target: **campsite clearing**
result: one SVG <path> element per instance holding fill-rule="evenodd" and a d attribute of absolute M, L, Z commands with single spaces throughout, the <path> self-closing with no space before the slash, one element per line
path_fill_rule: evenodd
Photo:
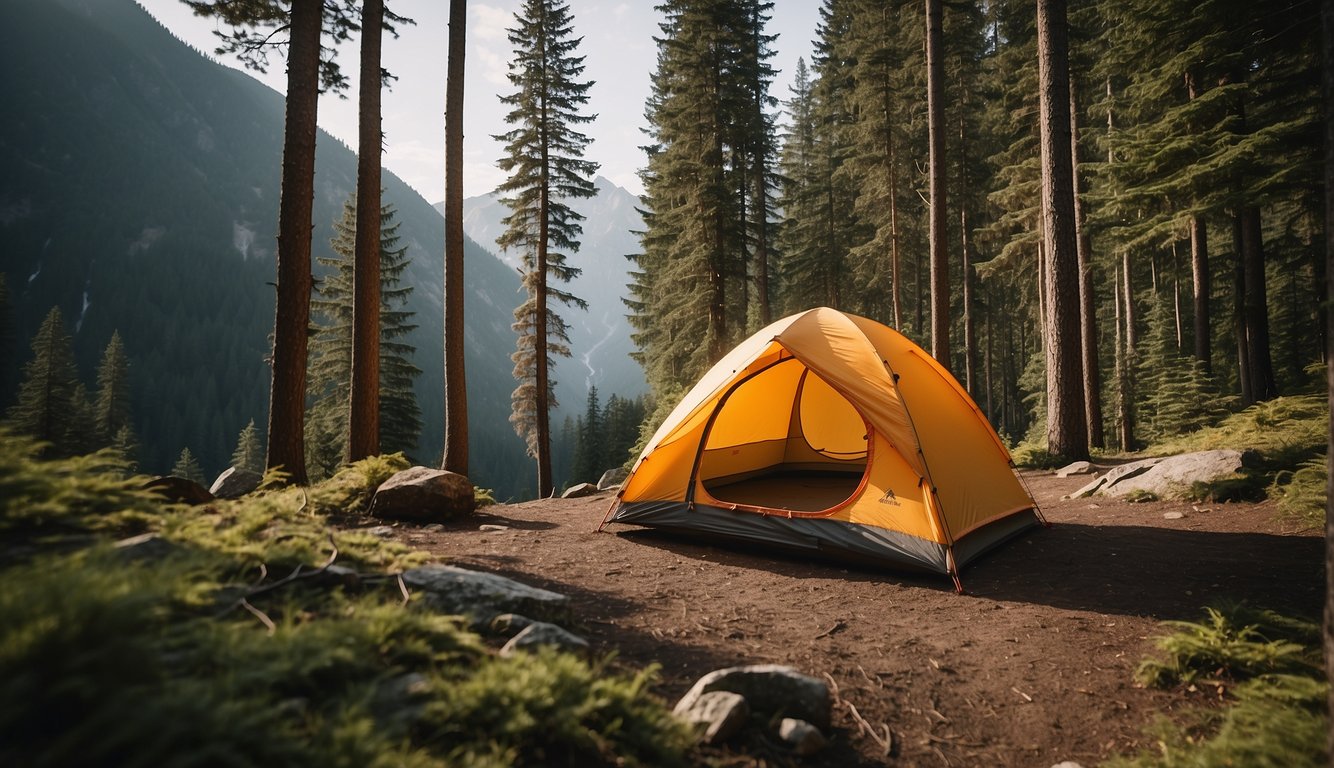
<path fill-rule="evenodd" d="M 453 564 L 491 571 L 572 596 L 575 606 L 574 630 L 588 638 L 598 653 L 616 652 L 619 662 L 635 666 L 661 664 L 659 692 L 673 703 L 697 678 L 716 668 L 749 663 L 780 663 L 835 682 L 840 695 L 830 747 L 802 765 L 1047 766 L 1070 759 L 1091 767 L 1106 757 L 1147 746 L 1143 729 L 1158 715 L 1219 699 L 1215 687 L 1201 685 L 1194 691 L 1157 691 L 1134 687 L 1131 673 L 1148 654 L 1161 620 L 1201 618 L 1203 606 L 1235 601 L 1317 618 L 1323 601 L 1323 541 L 1319 531 L 1301 531 L 1275 516 L 1274 504 L 1131 503 L 1118 499 L 1060 499 L 1088 479 L 1039 473 L 1024 475 L 1052 528 L 1034 530 L 963 569 L 964 595 L 956 595 L 949 578 L 806 561 L 759 549 L 717 544 L 618 524 L 595 534 L 612 494 L 488 507 L 472 518 L 429 531 L 409 525 L 395 528 L 395 537 Z M 892 734 L 893 757 L 860 729 L 859 721 Z"/>

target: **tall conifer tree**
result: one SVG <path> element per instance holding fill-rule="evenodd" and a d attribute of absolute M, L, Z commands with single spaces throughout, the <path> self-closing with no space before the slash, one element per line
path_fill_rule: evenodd
<path fill-rule="evenodd" d="M 517 91 L 501 99 L 510 109 L 505 120 L 515 128 L 498 138 L 506 142 L 506 154 L 498 163 L 510 176 L 498 189 L 511 212 L 504 220 L 506 229 L 496 241 L 502 249 L 520 251 L 527 299 L 516 310 L 514 328 L 519 335 L 514 374 L 519 383 L 512 397 L 511 421 L 538 464 L 538 495 L 543 498 L 552 494 L 550 410 L 555 406 L 552 356 L 570 356 L 568 325 L 556 310 L 555 303 L 585 308 L 587 303 L 558 287 L 581 272 L 567 263 L 567 254 L 578 251 L 582 217 L 565 201 L 597 194 L 591 178 L 599 164 L 582 158 L 590 139 L 575 128 L 595 118 L 582 112 L 592 82 L 579 79 L 584 70 L 583 57 L 577 54 L 580 38 L 575 38 L 568 4 L 559 0 L 526 0 L 507 36 L 514 48 L 508 78 Z"/>
<path fill-rule="evenodd" d="M 79 382 L 70 339 L 58 307 L 52 307 L 31 343 L 33 357 L 24 367 L 17 402 L 7 413 L 7 421 L 14 430 L 50 444 L 51 450 L 57 453 L 67 453 L 76 424 L 75 395 Z"/>
<path fill-rule="evenodd" d="M 129 362 L 119 332 L 114 332 L 103 354 L 97 375 L 97 393 L 95 406 L 96 428 L 102 444 L 107 445 L 112 443 L 121 429 L 130 427 L 131 403 L 129 389 Z"/>

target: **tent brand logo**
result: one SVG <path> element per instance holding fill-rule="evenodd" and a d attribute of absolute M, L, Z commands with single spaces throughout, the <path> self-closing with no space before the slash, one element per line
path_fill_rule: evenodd
<path fill-rule="evenodd" d="M 897 506 L 901 506 L 901 505 L 892 489 L 888 489 L 883 496 L 879 499 L 879 503 L 887 505 Z"/>

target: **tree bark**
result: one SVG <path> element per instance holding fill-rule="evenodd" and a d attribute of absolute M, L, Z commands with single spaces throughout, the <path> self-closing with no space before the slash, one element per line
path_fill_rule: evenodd
<path fill-rule="evenodd" d="M 1322 39 L 1322 80 L 1325 110 L 1324 115 L 1325 257 L 1325 296 L 1327 302 L 1334 303 L 1334 194 L 1329 193 L 1334 189 L 1334 0 L 1323 0 L 1321 4 Z M 1334 712 L 1334 645 L 1334 419 L 1328 426 L 1326 464 L 1327 473 L 1326 490 L 1327 495 L 1325 533 L 1326 590 L 1323 629 L 1323 643 L 1329 689 L 1327 704 L 1329 712 Z M 1325 311 L 1325 327 L 1326 382 L 1328 410 L 1334 414 L 1334 312 Z M 1326 730 L 1326 742 L 1330 765 L 1334 767 L 1334 726 Z"/>
<path fill-rule="evenodd" d="M 294 483 L 305 484 L 304 421 L 311 288 L 311 242 L 321 38 L 323 11 L 321 0 L 294 0 L 291 9 L 283 156 L 277 244 L 277 292 L 266 468 L 282 468 Z"/>
<path fill-rule="evenodd" d="M 380 314 L 381 304 L 381 153 L 382 149 L 381 110 L 381 52 L 384 0 L 366 0 L 363 6 L 359 99 L 359 130 L 356 225 L 354 255 L 353 340 L 351 360 L 348 461 L 355 461 L 379 453 Z"/>
<path fill-rule="evenodd" d="M 450 0 L 445 127 L 445 228 L 444 300 L 445 442 L 441 468 L 464 475 L 468 474 L 468 422 L 465 361 L 464 282 L 463 181 L 462 175 L 463 153 L 464 63 L 466 45 L 466 0 Z"/>
<path fill-rule="evenodd" d="M 925 0 L 926 22 L 926 45 L 929 164 L 929 190 L 930 212 L 929 232 L 931 303 L 931 336 L 932 354 L 946 370 L 950 369 L 949 267 L 946 225 L 946 197 L 944 143 L 945 134 L 944 115 L 944 70 L 942 36 L 942 0 Z"/>
<path fill-rule="evenodd" d="M 1042 208 L 1044 215 L 1044 241 L 1048 244 L 1046 282 L 1047 290 L 1046 345 L 1047 375 L 1047 427 L 1048 451 L 1073 460 L 1088 458 L 1088 431 L 1084 408 L 1079 311 L 1079 269 L 1076 236 L 1069 108 L 1070 100 L 1066 7 L 1065 0 L 1037 0 L 1037 16 L 1042 187 Z"/>
<path fill-rule="evenodd" d="M 964 352 L 965 389 L 975 396 L 976 338 L 974 310 L 974 287 L 975 277 L 970 246 L 968 208 L 963 199 L 963 193 L 968 190 L 970 181 L 967 170 L 967 130 L 964 116 L 968 106 L 965 98 L 959 111 L 959 143 L 958 150 L 960 174 L 960 198 L 957 203 L 959 210 L 961 255 L 962 259 L 963 340 Z M 960 93 L 964 91 L 960 81 Z"/>
<path fill-rule="evenodd" d="M 1090 447 L 1101 449 L 1105 446 L 1101 397 L 1101 373 L 1099 357 L 1095 291 L 1090 238 L 1085 222 L 1079 168 L 1079 126 L 1075 84 L 1072 77 L 1070 85 L 1070 98 L 1071 164 L 1076 240 L 1080 308 L 1081 360 L 1083 375 L 1084 405 Z"/>
<path fill-rule="evenodd" d="M 1194 296 L 1193 306 L 1194 318 L 1194 355 L 1201 364 L 1206 374 L 1212 374 L 1210 306 L 1209 301 L 1211 288 L 1208 264 L 1208 247 L 1206 226 L 1202 217 L 1192 215 L 1190 223 L 1192 280 Z"/>
<path fill-rule="evenodd" d="M 1265 268 L 1265 256 L 1262 240 L 1260 211 L 1257 206 L 1245 206 L 1239 216 L 1244 295 L 1243 308 L 1249 357 L 1249 375 L 1254 400 L 1258 402 L 1275 398 L 1278 394 L 1271 362 Z"/>

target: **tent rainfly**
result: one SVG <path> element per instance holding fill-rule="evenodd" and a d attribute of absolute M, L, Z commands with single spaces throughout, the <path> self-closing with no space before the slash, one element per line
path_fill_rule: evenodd
<path fill-rule="evenodd" d="M 618 522 L 710 535 L 951 576 L 959 587 L 958 570 L 987 550 L 1041 521 L 1035 502 L 1016 476 L 1008 450 L 965 390 L 937 361 L 901 334 L 874 321 L 828 308 L 816 308 L 784 318 L 757 332 L 718 362 L 677 405 L 642 451 L 602 525 Z"/>

